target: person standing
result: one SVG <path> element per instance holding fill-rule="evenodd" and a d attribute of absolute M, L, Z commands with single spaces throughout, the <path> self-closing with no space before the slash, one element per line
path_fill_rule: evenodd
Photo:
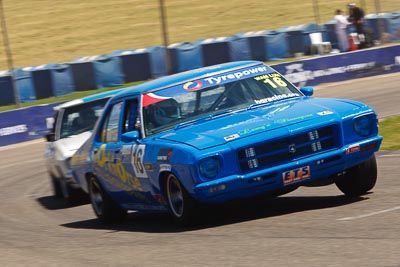
<path fill-rule="evenodd" d="M 363 27 L 364 12 L 362 8 L 358 7 L 355 3 L 350 3 L 349 5 L 348 3 L 349 11 L 349 21 L 355 25 L 357 33 L 360 35 L 360 34 L 364 34 Z"/>
<path fill-rule="evenodd" d="M 339 9 L 336 10 L 336 15 L 334 16 L 335 24 L 335 31 L 338 41 L 339 50 L 342 52 L 346 52 L 349 51 L 349 42 L 347 32 L 347 26 L 350 24 L 347 19 L 343 14 L 343 11 Z"/>

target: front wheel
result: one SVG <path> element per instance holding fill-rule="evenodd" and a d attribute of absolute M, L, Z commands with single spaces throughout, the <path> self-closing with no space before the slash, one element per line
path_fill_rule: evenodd
<path fill-rule="evenodd" d="M 358 196 L 365 194 L 369 191 L 375 186 L 377 179 L 377 165 L 375 155 L 373 155 L 370 159 L 352 168 L 345 174 L 343 178 L 337 181 L 336 184 L 340 191 L 341 191 L 346 195 L 351 197 Z"/>
<path fill-rule="evenodd" d="M 165 181 L 165 192 L 168 204 L 170 211 L 174 218 L 178 223 L 182 225 L 186 225 L 192 223 L 193 219 L 194 212 L 195 206 L 195 202 L 190 196 L 174 174 L 170 173 L 167 177 Z"/>
<path fill-rule="evenodd" d="M 96 178 L 97 177 L 91 177 L 89 180 L 89 194 L 92 207 L 96 215 L 102 222 L 107 224 L 121 221 L 126 216 L 127 212 L 118 206 L 115 202 L 103 189 Z"/>
<path fill-rule="evenodd" d="M 80 203 L 84 198 L 86 195 L 82 190 L 81 188 L 76 185 L 70 184 L 66 181 L 66 179 L 62 177 L 58 181 L 61 192 L 62 197 L 66 200 L 68 204 L 73 205 Z"/>
<path fill-rule="evenodd" d="M 60 182 L 54 175 L 50 175 L 51 183 L 52 187 L 53 195 L 58 198 L 62 198 L 64 197 Z"/>

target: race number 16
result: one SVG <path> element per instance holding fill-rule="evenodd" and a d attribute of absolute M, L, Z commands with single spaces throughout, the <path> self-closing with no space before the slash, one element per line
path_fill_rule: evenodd
<path fill-rule="evenodd" d="M 145 151 L 145 145 L 135 145 L 132 151 L 132 155 L 131 162 L 134 169 L 135 175 L 137 177 L 142 178 L 146 178 L 148 177 L 143 163 L 143 159 Z"/>
<path fill-rule="evenodd" d="M 287 83 L 279 77 L 273 77 L 272 79 L 268 78 L 264 80 L 264 83 L 266 83 L 270 85 L 271 87 L 276 88 L 279 86 L 282 87 L 286 87 L 287 85 Z"/>

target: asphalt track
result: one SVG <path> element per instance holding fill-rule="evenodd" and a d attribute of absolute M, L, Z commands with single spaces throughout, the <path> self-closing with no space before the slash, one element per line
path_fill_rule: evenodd
<path fill-rule="evenodd" d="M 0 266 L 385 266 L 389 267 L 400 266 L 400 183 L 399 174 L 400 152 L 379 152 L 377 156 L 379 180 L 372 193 L 356 199 L 346 199 L 334 185 L 314 188 L 301 188 L 287 195 L 272 199 L 259 199 L 237 202 L 215 207 L 206 214 L 198 226 L 190 228 L 177 228 L 168 216 L 163 214 L 131 213 L 124 223 L 113 226 L 104 226 L 97 221 L 91 207 L 85 199 L 71 207 L 52 196 L 48 177 L 45 171 L 43 156 L 44 141 L 39 141 L 0 148 Z M 316 88 L 315 96 L 339 97 L 360 100 L 372 105 L 379 113 L 380 118 L 400 113 L 400 73 L 391 75 L 354 80 L 349 82 L 321 85 Z"/>

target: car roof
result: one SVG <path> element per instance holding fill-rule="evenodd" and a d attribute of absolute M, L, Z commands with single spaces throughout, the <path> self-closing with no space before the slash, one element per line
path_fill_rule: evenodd
<path fill-rule="evenodd" d="M 92 95 L 77 99 L 72 100 L 64 103 L 54 108 L 56 109 L 60 109 L 78 105 L 80 104 L 89 102 L 101 99 L 108 97 L 111 97 L 117 94 L 121 91 L 127 88 L 120 88 L 122 89 L 117 89 L 100 93 Z"/>
<path fill-rule="evenodd" d="M 258 65 L 265 63 L 258 61 L 236 61 L 234 62 L 224 63 L 222 64 L 205 67 L 200 68 L 175 74 L 166 76 L 147 82 L 134 86 L 126 88 L 115 96 L 113 97 L 113 101 L 122 98 L 134 95 L 142 94 L 142 93 L 154 91 L 165 87 L 169 87 L 174 85 L 183 83 L 222 73 L 232 71 L 236 69 Z"/>

